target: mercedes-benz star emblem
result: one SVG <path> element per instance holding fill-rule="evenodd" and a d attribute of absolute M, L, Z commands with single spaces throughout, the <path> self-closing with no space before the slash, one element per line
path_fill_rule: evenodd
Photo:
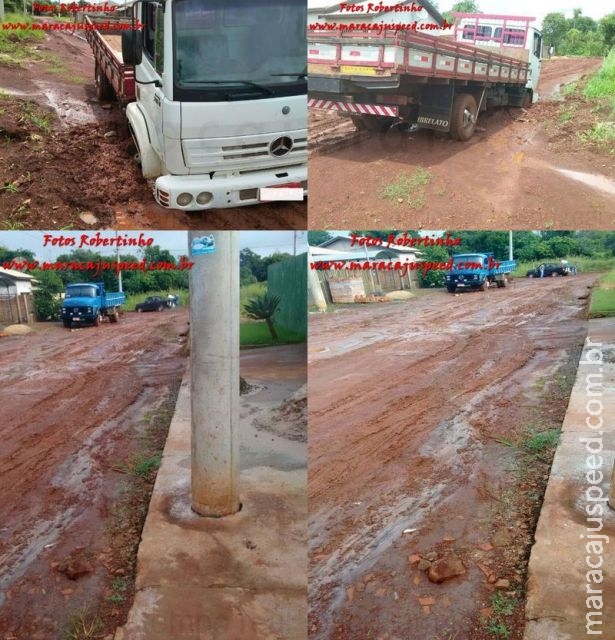
<path fill-rule="evenodd" d="M 293 140 L 289 137 L 284 136 L 276 139 L 270 144 L 269 149 L 270 153 L 275 156 L 279 157 L 285 155 L 291 151 L 293 147 Z"/>

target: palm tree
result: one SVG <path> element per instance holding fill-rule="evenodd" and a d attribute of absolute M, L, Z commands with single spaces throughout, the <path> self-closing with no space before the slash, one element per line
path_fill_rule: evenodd
<path fill-rule="evenodd" d="M 258 320 L 265 320 L 273 340 L 279 340 L 272 321 L 272 316 L 276 311 L 281 301 L 280 297 L 273 295 L 265 294 L 251 299 L 244 305 L 244 309 L 248 317 Z"/>

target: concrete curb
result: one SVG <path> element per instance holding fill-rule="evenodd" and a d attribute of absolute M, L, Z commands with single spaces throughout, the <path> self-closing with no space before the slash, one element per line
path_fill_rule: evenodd
<path fill-rule="evenodd" d="M 307 526 L 306 467 L 282 470 L 268 466 L 255 466 L 242 470 L 240 478 L 242 509 L 235 515 L 218 519 L 201 517 L 192 512 L 190 502 L 190 379 L 188 373 L 183 380 L 143 531 L 138 555 L 135 599 L 125 626 L 115 631 L 115 640 L 302 640 L 307 637 Z"/>
<path fill-rule="evenodd" d="M 537 528 L 529 564 L 525 640 L 574 640 L 594 635 L 610 640 L 615 640 L 615 547 L 615 539 L 615 511 L 606 504 L 615 456 L 615 324 L 611 318 L 589 321 L 589 333 L 580 361 L 553 464 Z M 594 429 L 587 425 L 587 419 L 600 428 Z M 588 625 L 589 612 L 596 625 Z M 596 387 L 588 388 L 588 382 L 596 383 Z M 592 570 L 588 563 L 600 567 Z M 595 457 L 587 448 L 597 451 Z M 588 534 L 598 538 L 589 539 Z"/>

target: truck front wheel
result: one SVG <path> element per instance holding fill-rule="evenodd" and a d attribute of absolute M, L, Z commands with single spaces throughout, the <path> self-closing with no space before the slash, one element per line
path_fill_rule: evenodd
<path fill-rule="evenodd" d="M 447 291 L 450 293 L 454 294 L 456 290 L 456 289 L 455 285 L 447 285 Z"/>
<path fill-rule="evenodd" d="M 486 291 L 489 286 L 489 282 L 486 280 L 480 284 L 480 291 L 484 292 L 485 291 Z"/>
<path fill-rule="evenodd" d="M 99 327 L 102 321 L 102 317 L 100 313 L 98 313 L 95 317 L 93 322 L 94 326 Z"/>
<path fill-rule="evenodd" d="M 63 322 L 64 329 L 65 328 L 71 329 L 72 321 L 69 319 L 64 319 Z"/>
<path fill-rule="evenodd" d="M 455 139 L 461 141 L 466 141 L 471 138 L 475 130 L 478 113 L 478 108 L 475 98 L 470 94 L 460 94 L 455 97 L 453 104 L 450 130 L 451 136 Z"/>

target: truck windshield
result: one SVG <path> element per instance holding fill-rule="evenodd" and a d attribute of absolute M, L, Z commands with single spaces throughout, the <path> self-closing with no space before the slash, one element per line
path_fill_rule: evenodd
<path fill-rule="evenodd" d="M 275 96 L 301 95 L 306 93 L 306 0 L 220 0 L 213 2 L 198 0 L 176 0 L 173 5 L 174 53 L 174 81 L 177 98 L 186 101 L 205 100 L 209 101 L 250 100 Z"/>
<path fill-rule="evenodd" d="M 84 297 L 97 297 L 97 291 L 96 287 L 89 285 L 76 285 L 67 287 L 66 291 L 65 298 Z"/>
<path fill-rule="evenodd" d="M 483 268 L 483 263 L 484 257 L 479 254 L 475 255 L 467 255 L 456 257 L 454 259 L 453 266 L 453 270 L 463 271 L 470 270 L 475 270 Z"/>

